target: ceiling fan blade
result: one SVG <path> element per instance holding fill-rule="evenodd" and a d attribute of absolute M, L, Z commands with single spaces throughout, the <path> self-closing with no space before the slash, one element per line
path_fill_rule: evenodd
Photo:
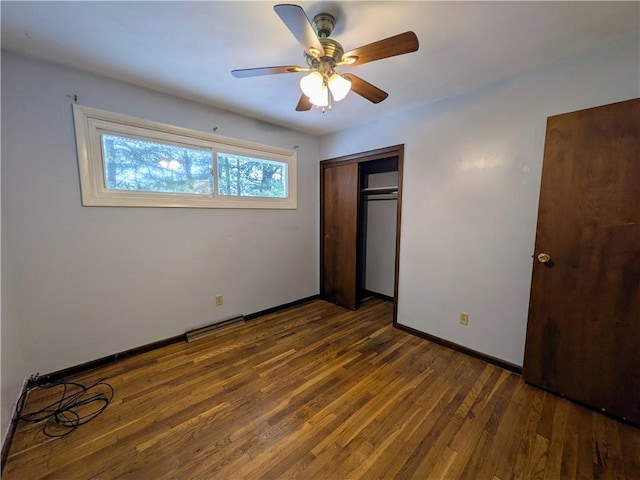
<path fill-rule="evenodd" d="M 275 66 L 273 67 L 267 67 L 255 68 L 232 70 L 232 75 L 237 78 L 241 78 L 259 76 L 277 74 L 289 73 L 293 73 L 307 71 L 310 69 L 297 66 Z"/>
<path fill-rule="evenodd" d="M 382 59 L 417 51 L 419 47 L 419 43 L 417 37 L 414 32 L 408 31 L 355 49 L 345 53 L 343 59 L 350 57 L 359 57 L 349 65 L 358 65 Z"/>
<path fill-rule="evenodd" d="M 296 111 L 307 111 L 311 109 L 312 105 L 308 97 L 303 94 L 302 94 L 298 103 L 296 107 Z"/>
<path fill-rule="evenodd" d="M 307 54 L 316 58 L 324 55 L 324 49 L 303 9 L 299 5 L 285 4 L 274 5 L 275 11 L 301 45 Z"/>
<path fill-rule="evenodd" d="M 375 104 L 380 103 L 388 97 L 388 93 L 355 75 L 348 73 L 346 73 L 341 75 L 351 81 L 351 89 L 352 91 Z"/>

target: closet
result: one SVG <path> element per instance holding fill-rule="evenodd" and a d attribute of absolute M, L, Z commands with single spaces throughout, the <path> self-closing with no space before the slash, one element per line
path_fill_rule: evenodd
<path fill-rule="evenodd" d="M 321 258 L 320 273 L 321 296 L 327 300 L 350 309 L 357 309 L 362 298 L 368 294 L 394 300 L 394 319 L 397 295 L 398 253 L 400 224 L 403 145 L 371 151 L 320 162 L 321 203 Z"/>

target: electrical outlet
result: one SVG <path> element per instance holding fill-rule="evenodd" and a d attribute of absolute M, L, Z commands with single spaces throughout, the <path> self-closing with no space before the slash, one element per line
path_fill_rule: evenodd
<path fill-rule="evenodd" d="M 223 304 L 223 296 L 221 295 L 216 295 L 215 299 L 216 305 L 217 306 L 222 306 Z"/>
<path fill-rule="evenodd" d="M 464 325 L 468 325 L 469 318 L 469 314 L 466 312 L 460 312 L 459 321 L 460 324 Z"/>

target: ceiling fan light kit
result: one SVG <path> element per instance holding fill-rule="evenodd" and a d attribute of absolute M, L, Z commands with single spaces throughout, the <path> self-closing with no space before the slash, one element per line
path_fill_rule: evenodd
<path fill-rule="evenodd" d="M 332 108 L 332 101 L 339 101 L 345 98 L 348 93 L 351 89 L 351 81 L 345 78 L 333 71 L 329 71 L 329 73 L 323 73 L 319 70 L 314 70 L 307 75 L 301 78 L 300 85 L 303 94 L 307 96 L 312 105 L 323 108 L 324 107 Z"/>
<path fill-rule="evenodd" d="M 293 66 L 268 67 L 234 70 L 231 74 L 237 78 L 285 73 L 310 72 L 299 81 L 302 95 L 296 108 L 297 111 L 308 111 L 313 106 L 321 108 L 323 113 L 332 107 L 332 102 L 344 99 L 351 90 L 373 103 L 379 103 L 388 97 L 387 93 L 377 87 L 350 73 L 340 75 L 334 68 L 345 65 L 358 65 L 394 56 L 417 51 L 419 46 L 418 40 L 414 32 L 407 32 L 366 45 L 345 53 L 339 42 L 328 38 L 333 31 L 336 21 L 335 17 L 327 13 L 320 13 L 313 18 L 313 26 L 300 6 L 289 4 L 274 5 L 275 11 L 304 49 L 307 67 Z"/>

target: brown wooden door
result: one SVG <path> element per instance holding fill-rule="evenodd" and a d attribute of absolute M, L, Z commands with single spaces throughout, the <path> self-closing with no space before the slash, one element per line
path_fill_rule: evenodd
<path fill-rule="evenodd" d="M 357 278 L 358 211 L 359 189 L 359 169 L 358 162 L 324 167 L 323 170 L 322 207 L 323 248 L 322 253 L 322 296 L 327 300 L 351 309 L 356 309 L 358 305 Z"/>
<path fill-rule="evenodd" d="M 547 126 L 524 366 L 524 379 L 531 383 L 640 424 L 640 98 L 601 107 L 550 117 Z M 546 252 L 551 260 L 544 264 L 536 258 Z"/>

